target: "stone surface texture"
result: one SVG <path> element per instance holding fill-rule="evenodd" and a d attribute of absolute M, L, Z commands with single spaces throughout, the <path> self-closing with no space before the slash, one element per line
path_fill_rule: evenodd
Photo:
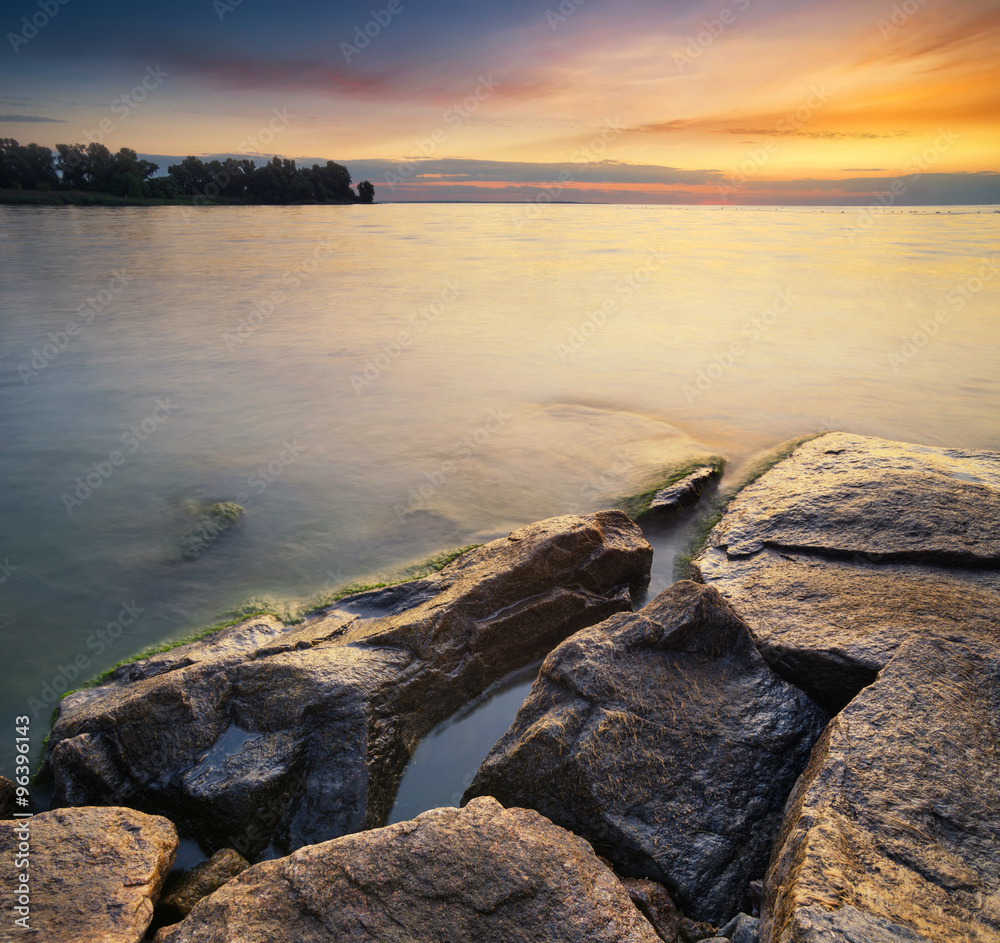
<path fill-rule="evenodd" d="M 827 941 L 877 941 L 993 943 L 1000 938 L 1000 648 L 977 639 L 931 637 L 906 640 L 879 677 L 830 723 L 792 797 L 765 886 L 761 939 L 770 943 L 819 943 Z"/>
<path fill-rule="evenodd" d="M 506 805 L 532 808 L 585 838 L 623 874 L 661 881 L 682 912 L 719 925 L 749 906 L 749 883 L 763 876 L 787 798 L 829 716 L 800 691 L 777 676 L 757 653 L 746 627 L 716 590 L 686 580 L 669 587 L 640 612 L 617 615 L 566 640 L 545 659 L 538 678 L 509 731 L 494 746 L 466 793 L 466 798 L 490 794 Z"/>
<path fill-rule="evenodd" d="M 529 810 L 503 808 L 492 799 L 478 799 L 464 809 L 438 809 L 389 827 L 344 837 L 299 850 L 288 857 L 257 864 L 199 903 L 183 922 L 158 932 L 157 943 L 430 943 L 469 943 L 473 941 L 596 943 L 660 943 L 655 931 L 633 904 L 622 885 L 585 842 Z"/>
<path fill-rule="evenodd" d="M 31 817 L 29 827 L 30 863 L 27 869 L 16 868 L 22 836 L 15 821 L 0 821 L 0 880 L 7 900 L 20 885 L 21 874 L 28 874 L 30 932 L 14 925 L 15 914 L 5 905 L 0 941 L 37 940 L 41 943 L 135 943 L 143 938 L 152 917 L 154 904 L 174 859 L 178 841 L 174 826 L 166 819 L 119 807 L 57 809 Z"/>
<path fill-rule="evenodd" d="M 735 497 L 694 565 L 702 580 L 719 589 L 745 619 L 762 654 L 773 668 L 835 712 L 875 678 L 904 640 L 929 634 L 992 637 L 1000 600 L 1000 453 L 934 448 L 832 432 L 806 443 Z"/>
<path fill-rule="evenodd" d="M 221 849 L 208 860 L 186 872 L 160 899 L 157 908 L 157 915 L 165 922 L 176 922 L 189 914 L 198 901 L 212 893 L 250 866 L 249 862 L 233 849 Z"/>

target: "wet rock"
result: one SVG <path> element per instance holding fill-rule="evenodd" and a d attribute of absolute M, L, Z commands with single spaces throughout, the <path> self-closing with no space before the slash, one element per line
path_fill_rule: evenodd
<path fill-rule="evenodd" d="M 166 819 L 123 808 L 75 808 L 41 813 L 28 820 L 0 821 L 0 883 L 13 897 L 22 883 L 21 874 L 27 874 L 29 933 L 13 922 L 22 915 L 5 906 L 5 919 L 0 931 L 0 941 L 32 939 L 78 943 L 133 943 L 142 939 L 153 915 L 153 906 L 171 866 L 178 843 L 175 827 Z M 26 821 L 30 856 L 18 858 L 24 837 L 21 823 Z"/>
<path fill-rule="evenodd" d="M 222 849 L 214 854 L 211 859 L 191 869 L 160 899 L 156 909 L 156 915 L 161 925 L 178 922 L 186 916 L 201 899 L 209 895 L 250 866 L 249 862 L 233 849 Z"/>
<path fill-rule="evenodd" d="M 269 617 L 252 619 L 203 639 L 119 668 L 104 685 L 63 698 L 41 772 L 56 805 L 120 803 L 167 815 L 185 832 L 198 838 L 207 853 L 230 846 L 252 859 L 273 843 L 278 853 L 385 823 L 405 764 L 423 735 L 501 676 L 539 658 L 572 632 L 631 606 L 630 588 L 647 582 L 652 552 L 639 530 L 622 512 L 612 511 L 538 522 L 469 552 L 430 577 L 345 599 L 301 625 L 288 627 Z"/>
<path fill-rule="evenodd" d="M 955 940 L 977 943 L 1000 940 L 1000 781 L 996 771 L 1000 750 L 1000 657 L 997 646 L 982 640 L 931 636 L 906 640 L 874 684 L 864 690 L 830 725 L 817 745 L 808 768 L 793 793 L 765 885 L 761 938 L 769 943 L 854 943 L 925 943 Z"/>
<path fill-rule="evenodd" d="M 717 932 L 716 936 L 729 941 L 729 943 L 760 943 L 758 919 L 741 912 L 724 927 Z"/>
<path fill-rule="evenodd" d="M 16 788 L 14 783 L 5 777 L 0 776 L 0 819 L 12 819 L 15 809 Z"/>
<path fill-rule="evenodd" d="M 1000 453 L 938 449 L 833 432 L 805 444 L 736 497 L 694 564 L 702 580 L 718 588 L 746 621 L 763 656 L 777 672 L 800 687 L 833 713 L 839 710 L 883 669 L 904 640 L 929 634 L 990 637 L 1000 606 Z"/>
<path fill-rule="evenodd" d="M 648 509 L 642 517 L 643 520 L 669 521 L 677 517 L 680 513 L 697 504 L 705 491 L 719 479 L 723 470 L 722 462 L 715 464 L 702 466 L 672 485 L 657 492 L 652 498 Z"/>
<path fill-rule="evenodd" d="M 480 768 L 465 798 L 491 794 L 506 805 L 532 808 L 589 840 L 623 874 L 650 878 L 665 885 L 678 906 L 689 915 L 718 925 L 748 906 L 748 882 L 764 871 L 786 800 L 828 718 L 806 695 L 772 673 L 755 649 L 747 628 L 714 589 L 684 580 L 673 585 L 640 612 L 617 615 L 568 639 L 548 656 L 512 727 L 498 742 Z"/>
<path fill-rule="evenodd" d="M 664 885 L 646 879 L 622 877 L 620 881 L 634 904 L 650 923 L 662 941 L 666 943 L 677 943 L 682 918 Z"/>
<path fill-rule="evenodd" d="M 346 943 L 376 940 L 386 943 L 466 943 L 477 940 L 533 943 L 538 940 L 599 943 L 659 943 L 655 931 L 635 907 L 611 870 L 602 864 L 587 843 L 527 809 L 504 809 L 492 799 L 479 799 L 463 809 L 440 809 L 422 814 L 414 820 L 301 849 L 288 857 L 255 865 L 196 906 L 184 922 L 158 932 L 157 943 L 324 943 Z"/>

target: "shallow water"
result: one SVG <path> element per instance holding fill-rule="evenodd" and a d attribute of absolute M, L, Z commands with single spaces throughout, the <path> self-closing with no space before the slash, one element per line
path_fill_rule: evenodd
<path fill-rule="evenodd" d="M 998 344 L 1000 215 L 990 212 L 897 211 L 878 216 L 862 231 L 856 211 L 569 205 L 537 208 L 537 220 L 518 205 L 378 205 L 371 207 L 142 208 L 0 207 L 0 627 L 5 643 L 0 701 L 2 773 L 12 775 L 14 717 L 30 715 L 36 756 L 56 694 L 147 646 L 216 622 L 249 597 L 268 596 L 287 605 L 447 548 L 490 539 L 530 520 L 596 507 L 647 486 L 659 470 L 695 455 L 722 453 L 735 465 L 789 437 L 828 428 L 954 447 L 1000 448 Z M 236 500 L 248 509 L 241 523 L 193 562 L 177 562 L 177 547 L 207 503 Z M 454 783 L 437 786 L 437 796 L 460 792 L 465 760 L 456 760 Z M 658 556 L 657 587 L 670 582 Z"/>

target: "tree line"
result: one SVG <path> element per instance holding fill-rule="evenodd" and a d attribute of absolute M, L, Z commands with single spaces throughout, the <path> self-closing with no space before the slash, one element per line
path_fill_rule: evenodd
<path fill-rule="evenodd" d="M 370 203 L 374 202 L 374 186 L 368 181 L 361 181 L 354 192 L 348 168 L 332 161 L 299 169 L 293 161 L 276 157 L 259 168 L 251 159 L 204 160 L 191 156 L 168 168 L 167 176 L 153 176 L 160 167 L 151 161 L 140 159 L 134 150 L 123 147 L 115 154 L 102 144 L 75 145 L 57 144 L 55 153 L 47 147 L 33 143 L 21 145 L 14 139 L 0 138 L 0 189 L 56 191 L 61 190 L 88 191 L 122 197 L 171 199 L 192 198 L 194 202 L 233 202 L 279 204 L 299 203 L 355 202 Z"/>

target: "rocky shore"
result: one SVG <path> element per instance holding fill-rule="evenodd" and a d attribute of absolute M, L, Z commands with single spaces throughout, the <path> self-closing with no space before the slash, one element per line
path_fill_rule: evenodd
<path fill-rule="evenodd" d="M 343 599 L 297 626 L 259 617 L 116 670 L 104 683 L 63 699 L 38 776 L 55 808 L 32 818 L 32 925 L 37 940 L 185 943 L 563 941 L 786 943 L 988 943 L 1000 932 L 1000 454 L 926 447 L 831 432 L 805 443 L 734 497 L 693 562 L 694 581 L 680 580 L 636 612 L 635 595 L 648 582 L 653 549 L 621 510 L 553 518 L 468 552 L 431 577 Z M 402 770 L 423 736 L 498 679 L 543 657 L 540 673 L 510 728 L 489 752 L 458 809 L 442 808 L 385 828 Z M 712 466 L 649 502 L 663 520 L 700 498 L 719 472 Z M 18 823 L 0 820 L 0 870 L 5 888 L 16 886 Z M 168 884 L 179 836 L 198 842 L 209 861 Z M 24 931 L 7 925 L 0 940 L 22 939 Z"/>

